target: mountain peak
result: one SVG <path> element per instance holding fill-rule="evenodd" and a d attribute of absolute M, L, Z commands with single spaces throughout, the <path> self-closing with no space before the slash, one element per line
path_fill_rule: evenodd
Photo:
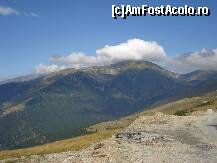
<path fill-rule="evenodd" d="M 109 74 L 113 74 L 113 75 L 121 73 L 128 70 L 139 70 L 150 69 L 159 71 L 164 72 L 169 72 L 156 64 L 148 61 L 138 60 L 139 61 L 131 60 L 125 60 L 127 61 L 123 61 L 109 65 L 86 68 L 86 71 L 93 70 L 102 73 Z"/>
<path fill-rule="evenodd" d="M 109 66 L 116 68 L 121 68 L 125 67 L 132 68 L 143 68 L 154 67 L 158 67 L 160 68 L 158 65 L 148 61 L 140 60 L 125 60 L 127 61 L 123 61 L 116 63 L 115 63 Z"/>

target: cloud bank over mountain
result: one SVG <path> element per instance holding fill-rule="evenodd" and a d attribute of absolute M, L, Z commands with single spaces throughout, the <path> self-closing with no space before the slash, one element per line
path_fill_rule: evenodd
<path fill-rule="evenodd" d="M 51 57 L 50 60 L 53 63 L 50 65 L 45 65 L 41 64 L 35 67 L 37 73 L 44 73 L 56 71 L 62 69 L 63 67 L 67 68 L 71 67 L 73 68 L 90 67 L 88 66 L 104 65 L 126 60 L 144 60 L 156 62 L 167 58 L 167 56 L 163 48 L 157 42 L 153 41 L 146 41 L 139 39 L 132 39 L 118 45 L 107 45 L 104 47 L 97 50 L 95 55 L 88 55 L 80 52 L 78 53 L 73 52 L 67 56 L 60 56 L 56 55 Z"/>
<path fill-rule="evenodd" d="M 183 55 L 179 55 L 173 58 L 168 58 L 166 64 L 167 67 L 173 70 L 180 72 L 187 72 L 197 70 L 217 70 L 217 49 L 203 49 L 198 51 L 189 53 Z"/>
<path fill-rule="evenodd" d="M 54 64 L 48 65 L 46 65 L 40 64 L 35 67 L 35 72 L 38 74 L 45 74 L 49 73 L 54 72 L 65 69 L 67 67 L 63 66 L 58 66 Z"/>
<path fill-rule="evenodd" d="M 48 73 L 58 71 L 67 68 L 79 68 L 93 66 L 101 65 L 105 65 L 127 60 L 144 60 L 154 62 L 172 70 L 178 72 L 189 72 L 194 70 L 203 69 L 208 69 L 217 70 L 217 49 L 213 49 L 211 50 L 207 49 L 203 49 L 199 51 L 188 53 L 183 55 L 179 55 L 175 57 L 169 57 L 166 53 L 163 47 L 154 41 L 146 41 L 139 39 L 131 39 L 117 45 L 107 45 L 104 47 L 96 50 L 96 55 L 88 55 L 81 52 L 74 52 L 66 56 L 58 55 L 51 56 L 50 59 L 51 64 L 49 65 L 40 64 L 35 67 L 35 72 L 41 74 Z"/>

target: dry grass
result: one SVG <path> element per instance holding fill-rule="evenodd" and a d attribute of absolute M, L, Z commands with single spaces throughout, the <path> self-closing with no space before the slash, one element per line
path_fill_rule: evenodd
<path fill-rule="evenodd" d="M 18 158 L 22 156 L 39 155 L 41 155 L 51 153 L 57 153 L 67 151 L 77 151 L 87 147 L 94 143 L 95 143 L 101 140 L 112 136 L 116 131 L 112 130 L 108 130 L 110 131 L 102 131 L 95 133 L 87 135 L 69 139 L 58 141 L 51 143 L 34 147 L 23 149 L 12 150 L 2 151 L 0 153 L 0 159 L 10 158 L 14 157 Z"/>

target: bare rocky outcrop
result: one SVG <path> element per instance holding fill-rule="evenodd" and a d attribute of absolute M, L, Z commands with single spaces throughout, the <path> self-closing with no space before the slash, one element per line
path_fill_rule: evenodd
<path fill-rule="evenodd" d="M 213 163 L 217 162 L 217 114 L 210 110 L 205 114 L 194 116 L 182 116 L 166 115 L 161 113 L 157 113 L 152 116 L 141 116 L 121 133 L 114 135 L 113 137 L 95 144 L 88 148 L 78 152 L 69 152 L 39 156 L 33 156 L 16 160 L 19 162 L 64 162 L 69 163 L 73 162 L 94 163 L 105 163 L 109 162 L 114 163 L 140 163 L 144 162 L 153 163 L 163 162 L 180 163 L 186 162 L 193 163 L 202 163 L 206 162 Z"/>

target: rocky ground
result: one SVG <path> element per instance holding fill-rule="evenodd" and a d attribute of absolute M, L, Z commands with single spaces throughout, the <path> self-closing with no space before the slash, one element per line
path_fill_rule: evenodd
<path fill-rule="evenodd" d="M 30 162 L 51 163 L 57 163 L 61 162 L 70 163 L 78 162 L 89 163 L 105 163 L 109 162 L 114 163 L 138 163 L 142 162 L 155 163 L 162 162 L 181 163 L 185 162 L 194 163 L 194 162 L 201 163 L 217 163 L 217 113 L 213 113 L 211 109 L 207 111 L 209 112 L 190 116 L 183 116 L 165 115 L 161 113 L 157 113 L 153 116 L 143 116 L 139 118 L 134 122 L 123 132 L 113 136 L 113 137 L 93 145 L 88 148 L 78 152 L 70 152 L 51 154 L 40 156 L 35 156 L 25 157 L 18 159 L 11 159 L 17 162 L 24 163 Z M 2 162 L 8 161 L 7 159 Z"/>

